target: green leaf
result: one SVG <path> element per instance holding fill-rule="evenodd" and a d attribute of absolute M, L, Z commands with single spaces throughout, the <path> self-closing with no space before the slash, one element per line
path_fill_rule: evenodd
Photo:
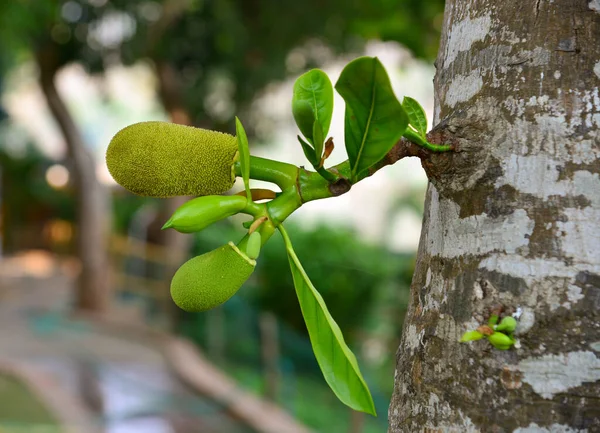
<path fill-rule="evenodd" d="M 333 88 L 330 80 L 326 73 L 318 69 L 313 69 L 302 75 L 295 82 L 293 91 L 292 110 L 294 118 L 301 132 L 315 147 L 319 161 L 322 153 L 323 140 L 315 139 L 314 134 L 315 127 L 314 126 L 315 120 L 321 127 L 321 134 L 324 138 L 329 131 L 333 110 Z"/>
<path fill-rule="evenodd" d="M 306 323 L 314 353 L 327 383 L 338 398 L 352 409 L 376 415 L 374 404 L 368 387 L 360 372 L 356 358 L 345 342 L 339 327 L 330 314 L 321 295 L 312 284 L 294 251 L 289 236 L 281 224 L 279 228 L 285 243 L 294 283 L 304 319 Z"/>
<path fill-rule="evenodd" d="M 345 144 L 351 168 L 351 177 L 354 182 L 358 175 L 381 160 L 401 137 L 408 126 L 408 117 L 401 105 L 394 94 L 386 71 L 378 59 L 370 57 L 361 57 L 349 63 L 343 70 L 335 87 L 346 102 L 345 121 Z"/>
<path fill-rule="evenodd" d="M 302 139 L 299 135 L 297 137 L 302 147 L 304 154 L 307 159 L 311 164 L 312 165 L 316 167 L 317 166 L 319 162 L 316 157 L 315 151 L 313 147 Z"/>
<path fill-rule="evenodd" d="M 427 131 L 427 120 L 425 112 L 421 105 L 414 99 L 406 96 L 403 100 L 402 105 L 407 114 L 409 120 L 409 124 L 418 132 L 421 137 L 425 138 Z"/>
<path fill-rule="evenodd" d="M 441 144 L 443 145 L 429 143 L 426 139 L 411 128 L 407 128 L 404 132 L 403 136 L 407 139 L 413 143 L 418 145 L 430 151 L 435 152 L 445 152 L 453 150 L 455 146 L 448 144 Z"/>
<path fill-rule="evenodd" d="M 241 122 L 236 115 L 236 132 L 238 147 L 240 161 L 241 171 L 243 179 L 245 189 L 248 201 L 252 202 L 252 197 L 249 184 L 250 174 L 250 157 L 248 141 L 246 133 L 244 128 Z"/>

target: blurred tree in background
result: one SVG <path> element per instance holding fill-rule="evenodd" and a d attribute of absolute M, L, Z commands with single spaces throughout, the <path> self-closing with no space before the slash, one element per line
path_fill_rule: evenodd
<path fill-rule="evenodd" d="M 56 223 L 74 221 L 74 203 L 68 191 L 53 189 L 45 179 L 45 171 L 54 163 L 49 160 L 32 144 L 28 143 L 23 152 L 15 154 L 5 147 L 0 148 L 0 184 L 10 186 L 4 189 L 2 196 L 3 208 L 11 210 L 2 214 L 2 225 L 11 229 L 3 232 L 4 242 L 19 249 L 34 248 L 40 246 L 40 240 L 48 248 L 56 248 L 65 253 L 73 253 L 66 245 L 59 245 L 53 244 L 45 230 L 52 226 L 43 224 L 50 220 Z M 6 131 L 0 130 L 0 137 L 5 137 Z"/>
<path fill-rule="evenodd" d="M 73 117 L 54 84 L 56 75 L 63 66 L 76 61 L 92 73 L 100 73 L 116 63 L 152 62 L 159 84 L 158 93 L 166 111 L 173 122 L 232 131 L 234 114 L 242 115 L 254 98 L 268 84 L 322 63 L 337 53 L 358 52 L 367 39 L 396 40 L 407 46 L 418 56 L 431 58 L 435 54 L 444 0 L 425 2 L 417 0 L 394 1 L 388 0 L 319 1 L 315 0 L 300 2 L 269 0 L 77 0 L 58 1 L 16 0 L 0 3 L 0 39 L 4 41 L 0 59 L 0 74 L 19 63 L 33 59 L 38 67 L 40 84 L 49 107 L 62 132 L 68 150 L 78 208 L 77 254 L 83 263 L 76 306 L 98 311 L 106 308 L 110 292 L 106 274 L 107 258 L 105 253 L 109 227 L 107 195 L 96 178 L 94 160 Z M 181 201 L 176 201 L 164 210 L 167 214 Z M 175 234 L 167 243 L 180 244 Z"/>

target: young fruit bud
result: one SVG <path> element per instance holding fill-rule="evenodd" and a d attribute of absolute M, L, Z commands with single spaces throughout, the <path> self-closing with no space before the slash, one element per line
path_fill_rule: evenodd
<path fill-rule="evenodd" d="M 220 220 L 236 214 L 242 210 L 246 205 L 247 201 L 246 197 L 236 196 L 238 195 L 226 196 L 211 195 L 193 199 L 185 203 L 177 209 L 168 221 L 164 225 L 162 229 L 172 228 L 182 233 L 188 233 L 197 232 Z"/>
<path fill-rule="evenodd" d="M 133 124 L 119 131 L 112 139 L 106 154 L 106 160 L 109 171 L 116 182 L 135 194 L 154 197 L 167 197 L 187 195 L 199 196 L 222 193 L 230 189 L 233 185 L 235 178 L 233 167 L 234 160 L 237 150 L 237 142 L 235 137 L 228 134 L 165 122 L 152 121 Z"/>
<path fill-rule="evenodd" d="M 261 235 L 258 231 L 254 231 L 249 237 L 246 247 L 246 255 L 251 259 L 257 259 L 260 253 L 261 245 L 262 244 Z"/>
<path fill-rule="evenodd" d="M 488 337 L 489 342 L 496 348 L 500 350 L 508 350 L 514 343 L 513 339 L 507 335 L 500 332 L 496 332 Z"/>
<path fill-rule="evenodd" d="M 488 326 L 492 327 L 496 325 L 498 323 L 499 317 L 497 314 L 492 314 L 489 319 L 488 322 Z"/>
<path fill-rule="evenodd" d="M 233 243 L 229 243 L 217 249 L 191 259 L 182 265 L 177 271 L 172 279 L 170 291 L 173 301 L 182 309 L 189 312 L 199 312 L 209 310 L 222 304 L 235 294 L 253 272 L 256 262 L 248 257 L 236 247 Z"/>
<path fill-rule="evenodd" d="M 517 325 L 517 321 L 512 317 L 508 316 L 503 318 L 501 322 L 495 328 L 496 331 L 501 331 L 505 333 L 511 333 L 515 330 Z"/>
<path fill-rule="evenodd" d="M 477 331 L 468 331 L 463 334 L 463 335 L 460 341 L 460 342 L 464 342 L 475 341 L 482 339 L 485 335 Z"/>

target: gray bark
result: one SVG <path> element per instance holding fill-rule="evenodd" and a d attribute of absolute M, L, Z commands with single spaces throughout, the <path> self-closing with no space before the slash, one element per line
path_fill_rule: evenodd
<path fill-rule="evenodd" d="M 600 3 L 596 0 L 507 0 L 499 2 L 480 0 L 447 0 L 435 81 L 437 129 L 457 138 L 460 152 L 434 156 L 424 163 L 430 179 L 417 265 L 411 290 L 411 300 L 398 353 L 394 392 L 389 410 L 390 433 L 427 431 L 484 432 L 600 432 L 600 92 Z M 501 305 L 506 314 L 521 310 L 517 347 L 504 351 L 494 349 L 486 340 L 459 344 L 462 333 L 486 322 L 491 309 Z"/>

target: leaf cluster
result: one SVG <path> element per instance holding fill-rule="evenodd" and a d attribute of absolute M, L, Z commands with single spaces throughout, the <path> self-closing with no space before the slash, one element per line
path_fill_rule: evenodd
<path fill-rule="evenodd" d="M 117 148 L 120 155 L 135 154 L 135 158 L 120 158 L 117 180 L 127 187 L 129 177 L 135 173 L 138 183 L 151 184 L 151 180 L 162 179 L 157 185 L 142 190 L 144 194 L 162 197 L 163 184 L 182 177 L 182 172 L 194 172 L 193 179 L 185 178 L 183 194 L 196 184 L 208 186 L 206 195 L 195 198 L 180 206 L 164 226 L 185 233 L 197 232 L 219 221 L 240 213 L 253 217 L 242 225 L 249 231 L 237 245 L 230 242 L 225 246 L 191 259 L 180 267 L 172 281 L 171 294 L 176 303 L 188 311 L 201 311 L 218 306 L 235 294 L 254 271 L 262 247 L 277 230 L 281 233 L 297 298 L 316 358 L 325 379 L 336 396 L 349 407 L 375 415 L 373 400 L 356 360 L 323 297 L 311 281 L 294 248 L 283 222 L 306 202 L 335 196 L 333 187 L 341 182 L 349 188 L 370 174 L 370 170 L 381 161 L 401 137 L 415 137 L 415 144 L 439 151 L 450 150 L 450 146 L 427 143 L 426 135 L 426 118 L 422 107 L 410 97 L 400 104 L 393 91 L 387 73 L 377 58 L 361 57 L 347 64 L 334 87 L 345 100 L 345 146 L 349 160 L 328 170 L 324 164 L 332 149 L 333 137 L 325 138 L 329 130 L 333 111 L 333 86 L 324 71 L 314 69 L 301 76 L 295 84 L 292 100 L 292 112 L 304 139 L 299 136 L 300 145 L 317 172 L 311 172 L 291 164 L 251 156 L 246 131 L 241 121 L 236 117 L 237 152 L 231 157 L 233 137 L 205 130 L 161 122 L 142 122 L 128 127 L 116 134 L 106 151 L 110 170 Z M 215 181 L 212 170 L 242 177 L 245 191 L 234 196 L 220 195 L 230 188 L 232 183 Z M 282 192 L 250 188 L 250 179 L 264 180 L 277 184 Z M 196 155 L 204 154 L 204 160 L 213 161 L 210 166 L 195 170 L 193 160 Z M 139 160 L 148 157 L 145 166 L 154 168 L 138 177 Z M 346 284 L 343 280 L 335 282 L 343 297 Z M 169 156 L 169 146 L 163 145 L 169 140 L 173 142 Z M 234 262 L 245 266 L 240 273 Z M 177 164 L 165 164 L 165 160 L 177 160 Z M 368 300 L 369 293 L 360 295 Z M 138 194 L 139 189 L 129 189 Z"/>
<path fill-rule="evenodd" d="M 440 28 L 433 24 L 443 10 L 443 0 L 424 2 L 414 0 L 360 0 L 349 3 L 341 0 L 292 2 L 276 0 L 186 0 L 110 0 L 99 2 L 84 0 L 61 0 L 53 1 L 19 0 L 0 2 L 0 38 L 3 42 L 3 49 L 0 53 L 0 68 L 8 68 L 40 50 L 51 49 L 55 57 L 55 69 L 71 62 L 78 62 L 91 72 L 99 72 L 117 59 L 126 64 L 149 60 L 156 64 L 168 64 L 178 75 L 176 79 L 185 108 L 194 124 L 209 124 L 211 128 L 231 130 L 231 121 L 235 113 L 243 112 L 259 92 L 270 83 L 286 78 L 289 74 L 321 64 L 337 53 L 360 51 L 366 40 L 377 39 L 397 41 L 408 47 L 419 57 L 434 58 Z"/>

